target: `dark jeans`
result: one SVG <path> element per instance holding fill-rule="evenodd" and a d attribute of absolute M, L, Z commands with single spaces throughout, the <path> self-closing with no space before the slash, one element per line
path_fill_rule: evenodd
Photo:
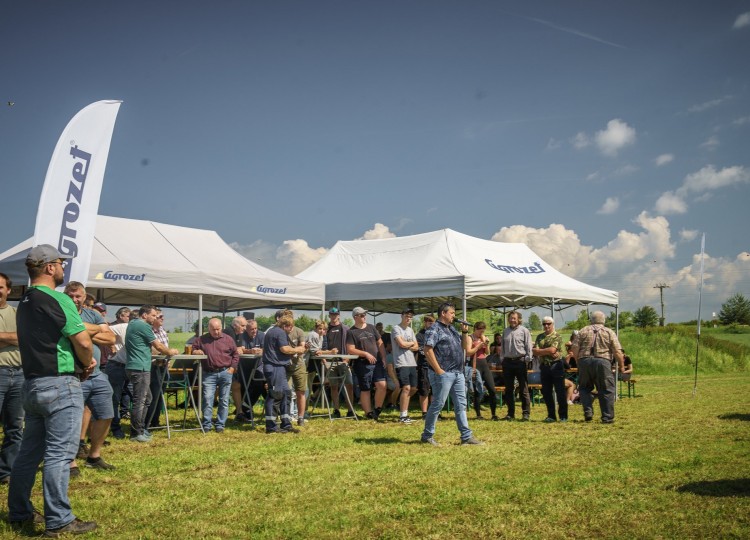
<path fill-rule="evenodd" d="M 559 416 L 561 420 L 568 418 L 568 412 L 567 395 L 565 387 L 565 374 L 563 362 L 559 360 L 549 365 L 547 364 L 540 364 L 540 371 L 543 397 L 547 410 L 547 414 L 549 418 L 556 418 L 555 413 L 553 389 L 557 399 Z"/>
<path fill-rule="evenodd" d="M 593 418 L 593 404 L 591 391 L 596 388 L 600 405 L 602 421 L 614 421 L 614 406 L 616 391 L 616 383 L 610 360 L 591 357 L 579 359 L 579 390 L 585 418 Z"/>
<path fill-rule="evenodd" d="M 126 370 L 127 376 L 133 386 L 133 408 L 131 414 L 131 437 L 135 437 L 144 433 L 146 428 L 145 424 L 147 411 L 152 399 L 150 388 L 151 372 L 149 371 Z"/>
<path fill-rule="evenodd" d="M 24 381 L 22 368 L 0 367 L 0 406 L 4 437 L 0 451 L 0 478 L 6 478 L 10 475 L 13 464 L 18 454 L 23 436 L 24 414 L 22 392 Z"/>
<path fill-rule="evenodd" d="M 152 396 L 152 400 L 147 412 L 146 419 L 149 423 L 150 428 L 159 426 L 160 420 L 160 415 L 162 411 L 164 402 L 161 387 L 163 383 L 160 384 L 162 372 L 165 376 L 165 382 L 169 374 L 165 373 L 167 366 L 152 365 L 151 372 L 150 392 Z M 154 396 L 158 396 L 158 399 L 153 399 Z"/>
<path fill-rule="evenodd" d="M 530 414 L 531 403 L 527 379 L 527 368 L 525 360 L 521 359 L 505 359 L 502 365 L 505 390 L 504 394 L 508 409 L 508 414 L 511 418 L 515 417 L 514 379 L 518 380 L 519 387 L 522 403 L 522 413 L 524 418 L 528 418 Z"/>
<path fill-rule="evenodd" d="M 280 366 L 268 364 L 264 364 L 263 370 L 268 386 L 268 393 L 265 404 L 265 425 L 267 431 L 277 431 L 279 427 L 276 422 L 276 417 L 275 404 L 278 403 L 282 429 L 291 427 L 291 418 L 289 414 L 289 400 L 291 396 L 291 391 L 287 382 L 287 374 L 284 366 Z"/>
<path fill-rule="evenodd" d="M 113 361 L 108 361 L 105 372 L 112 387 L 113 392 L 112 401 L 113 401 L 114 415 L 111 425 L 111 431 L 114 432 L 121 430 L 120 404 L 123 393 L 123 389 L 127 381 L 127 377 L 125 368 L 125 364 Z"/>
<path fill-rule="evenodd" d="M 481 375 L 482 381 L 488 393 L 490 405 L 491 413 L 493 417 L 496 416 L 496 411 L 497 401 L 493 377 L 486 359 L 476 359 L 476 366 L 477 372 Z M 480 416 L 481 412 L 480 402 L 475 392 L 474 402 L 474 406 L 477 416 Z"/>

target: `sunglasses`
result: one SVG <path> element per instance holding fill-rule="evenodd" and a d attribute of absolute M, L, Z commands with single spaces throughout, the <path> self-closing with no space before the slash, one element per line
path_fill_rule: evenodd
<path fill-rule="evenodd" d="M 68 260 L 54 260 L 56 261 L 51 261 L 43 263 L 42 263 L 36 266 L 40 267 L 45 266 L 51 264 L 60 264 L 61 268 L 66 268 L 68 264 Z"/>
<path fill-rule="evenodd" d="M 545 322 L 541 324 L 543 324 L 543 326 L 550 326 L 554 323 L 546 322 Z"/>

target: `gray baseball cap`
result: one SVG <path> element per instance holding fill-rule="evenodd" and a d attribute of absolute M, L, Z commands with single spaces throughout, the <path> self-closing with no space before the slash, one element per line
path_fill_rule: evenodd
<path fill-rule="evenodd" d="M 367 314 L 367 312 L 364 308 L 360 307 L 355 307 L 352 311 L 352 315 L 355 316 L 363 314 Z"/>
<path fill-rule="evenodd" d="M 66 260 L 72 257 L 64 255 L 51 245 L 47 244 L 42 244 L 37 246 L 32 247 L 26 258 L 26 266 L 40 266 L 54 261 L 60 259 Z"/>

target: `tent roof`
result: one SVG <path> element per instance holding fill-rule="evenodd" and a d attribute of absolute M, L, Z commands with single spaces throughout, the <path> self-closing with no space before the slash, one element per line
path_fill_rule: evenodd
<path fill-rule="evenodd" d="M 618 305 L 618 296 L 616 292 L 591 286 L 566 276 L 545 262 L 523 243 L 504 243 L 476 238 L 447 229 L 404 237 L 372 240 L 339 241 L 325 256 L 296 277 L 326 283 L 326 298 L 328 302 L 338 302 L 343 310 L 360 305 L 374 311 L 399 312 L 405 304 L 412 304 L 416 311 L 433 311 L 443 300 L 467 298 L 468 309 L 495 307 L 529 307 L 549 304 L 553 298 L 556 304 L 595 304 Z"/>
<path fill-rule="evenodd" d="M 226 244 L 216 232 L 145 221 L 98 215 L 87 289 L 102 301 L 115 304 L 128 305 L 149 303 L 162 306 L 192 309 L 198 307 L 198 295 L 203 294 L 203 309 L 228 311 L 272 306 L 319 307 L 324 304 L 324 287 L 322 283 L 315 283 L 278 273 L 246 259 Z M 0 271 L 7 273 L 16 284 L 27 283 L 24 259 L 33 242 L 30 238 L 0 255 Z"/>

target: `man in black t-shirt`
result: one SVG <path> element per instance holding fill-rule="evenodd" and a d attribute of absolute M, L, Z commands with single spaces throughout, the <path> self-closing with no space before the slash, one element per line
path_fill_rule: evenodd
<path fill-rule="evenodd" d="M 330 384 L 333 409 L 333 416 L 337 418 L 340 417 L 340 385 L 343 381 L 348 397 L 348 402 L 354 404 L 353 382 L 348 360 L 344 360 L 337 364 L 328 371 L 327 378 Z M 341 322 L 340 311 L 338 307 L 332 307 L 329 311 L 329 316 L 330 320 L 327 331 L 326 337 L 328 350 L 335 349 L 338 353 L 346 354 L 346 339 L 350 328 Z M 354 412 L 350 407 L 347 413 L 347 417 L 354 417 Z"/>
<path fill-rule="evenodd" d="M 360 390 L 360 403 L 367 417 L 377 421 L 381 412 L 387 389 L 386 378 L 386 354 L 382 339 L 374 326 L 366 322 L 367 311 L 360 307 L 356 307 L 352 312 L 355 322 L 354 326 L 349 330 L 346 340 L 348 354 L 360 356 L 354 362 L 354 368 Z M 371 389 L 375 387 L 375 407 L 373 411 L 371 400 Z"/>

